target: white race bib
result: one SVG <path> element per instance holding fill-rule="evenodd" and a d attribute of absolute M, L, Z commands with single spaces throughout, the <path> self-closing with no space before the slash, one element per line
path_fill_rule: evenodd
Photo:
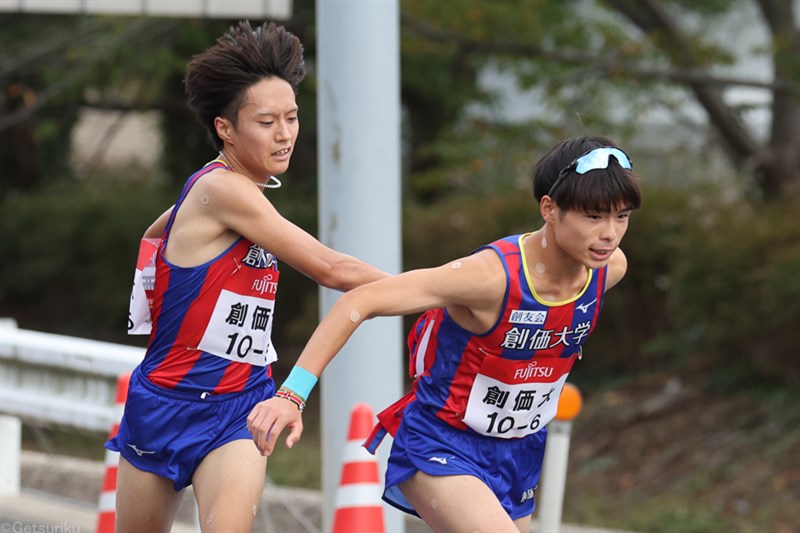
<path fill-rule="evenodd" d="M 156 272 L 156 255 L 162 239 L 143 238 L 141 239 L 129 305 L 128 334 L 150 334 L 152 327 L 152 320 L 151 313 Z"/>
<path fill-rule="evenodd" d="M 530 361 L 516 361 L 488 355 L 483 361 L 471 389 L 467 407 L 463 421 L 469 427 L 482 435 L 500 438 L 511 438 L 522 437 L 538 432 L 555 417 L 560 395 L 575 358 L 541 358 Z"/>
<path fill-rule="evenodd" d="M 229 360 L 259 366 L 265 366 L 277 360 L 277 354 L 270 339 L 275 301 L 253 296 L 248 296 L 227 290 L 222 290 L 201 341 L 198 345 L 198 349 Z"/>

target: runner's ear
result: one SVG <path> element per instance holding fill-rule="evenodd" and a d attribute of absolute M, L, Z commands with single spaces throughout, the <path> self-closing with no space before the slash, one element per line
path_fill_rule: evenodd
<path fill-rule="evenodd" d="M 233 130 L 233 126 L 229 119 L 222 117 L 217 116 L 214 120 L 214 124 L 217 134 L 223 141 L 227 142 L 231 142 L 232 139 L 231 134 Z"/>
<path fill-rule="evenodd" d="M 544 221 L 551 224 L 554 223 L 557 209 L 558 209 L 556 204 L 549 196 L 545 195 L 540 201 L 539 207 L 541 216 Z"/>

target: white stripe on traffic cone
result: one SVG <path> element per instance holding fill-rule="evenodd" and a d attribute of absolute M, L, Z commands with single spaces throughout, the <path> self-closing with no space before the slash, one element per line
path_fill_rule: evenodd
<path fill-rule="evenodd" d="M 371 432 L 373 424 L 373 415 L 369 405 L 361 403 L 352 408 L 347 442 L 343 456 L 340 484 L 336 497 L 335 510 L 332 529 L 333 533 L 385 533 L 385 529 L 381 496 L 382 492 L 380 484 L 377 459 L 361 445 Z"/>

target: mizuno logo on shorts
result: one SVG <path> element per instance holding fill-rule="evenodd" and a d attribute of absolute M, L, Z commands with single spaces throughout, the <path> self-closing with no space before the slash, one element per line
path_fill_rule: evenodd
<path fill-rule="evenodd" d="M 146 454 L 153 454 L 156 452 L 154 451 L 150 451 L 142 450 L 138 449 L 136 445 L 132 444 L 128 444 L 129 447 L 132 448 L 135 453 L 140 457 Z"/>

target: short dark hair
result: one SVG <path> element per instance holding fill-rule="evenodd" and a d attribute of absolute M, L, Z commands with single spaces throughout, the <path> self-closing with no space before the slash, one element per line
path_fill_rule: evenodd
<path fill-rule="evenodd" d="M 638 178 L 632 169 L 625 169 L 612 157 L 606 169 L 596 169 L 583 174 L 578 174 L 573 170 L 566 176 L 553 194 L 552 199 L 562 210 L 576 209 L 581 211 L 606 212 L 616 208 L 625 207 L 639 210 L 642 201 Z M 549 192 L 562 170 L 569 166 L 575 159 L 596 148 L 605 147 L 618 148 L 614 142 L 605 137 L 596 137 L 580 136 L 561 141 L 542 157 L 534 166 L 531 175 L 534 195 L 538 203 Z"/>
<path fill-rule="evenodd" d="M 246 92 L 251 86 L 266 78 L 278 77 L 289 83 L 295 91 L 305 75 L 305 69 L 302 44 L 298 38 L 284 28 L 273 23 L 265 23 L 254 30 L 248 21 L 241 21 L 235 26 L 231 26 L 226 34 L 219 38 L 214 45 L 204 52 L 193 57 L 188 66 L 184 82 L 190 108 L 198 119 L 208 130 L 216 148 L 221 149 L 223 144 L 214 127 L 214 119 L 219 116 L 229 119 L 235 126 L 238 112 L 243 103 Z"/>

